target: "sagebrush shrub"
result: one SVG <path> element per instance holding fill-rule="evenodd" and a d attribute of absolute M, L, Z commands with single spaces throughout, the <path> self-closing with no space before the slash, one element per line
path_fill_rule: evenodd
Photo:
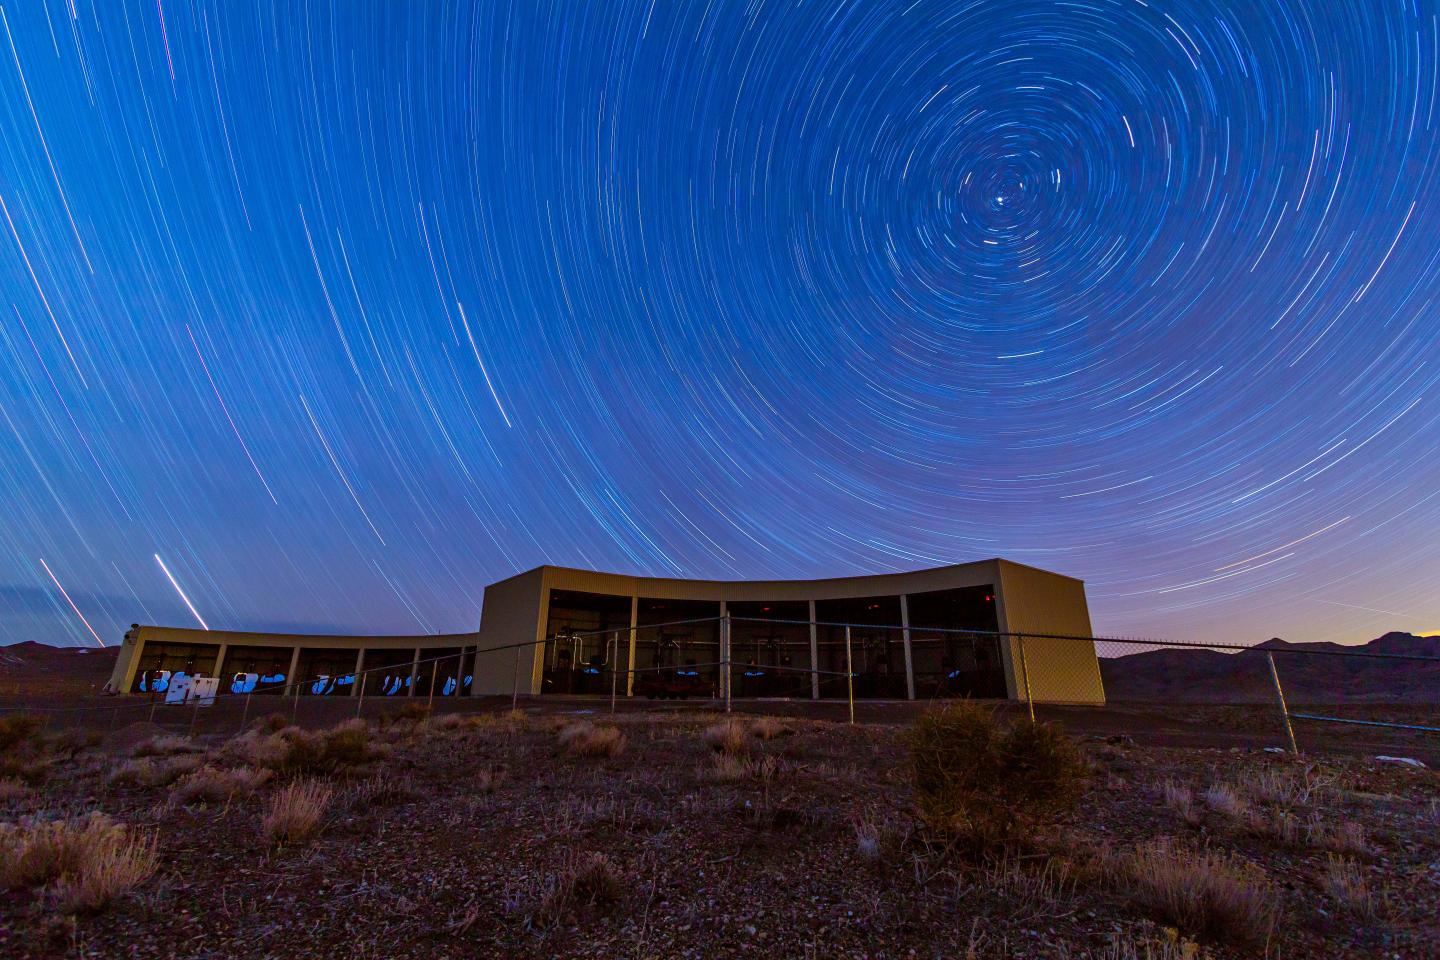
<path fill-rule="evenodd" d="M 237 795 L 245 795 L 251 793 L 267 782 L 273 774 L 269 769 L 245 768 L 226 770 L 211 766 L 205 766 L 178 780 L 171 794 L 171 801 L 177 804 L 212 803 L 226 801 Z"/>
<path fill-rule="evenodd" d="M 1007 728 L 996 722 L 992 711 L 967 701 L 924 714 L 913 724 L 906 737 L 917 804 L 921 820 L 929 830 L 959 844 L 981 850 L 1014 842 L 1046 821 L 1074 807 L 1083 784 L 1086 768 L 1072 741 L 1050 726 L 1022 722 Z"/>
<path fill-rule="evenodd" d="M 130 785 L 151 788 L 168 786 L 180 778 L 197 770 L 202 762 L 200 758 L 189 754 L 167 757 L 145 757 L 128 760 L 109 776 L 110 784 L 118 786 Z"/>

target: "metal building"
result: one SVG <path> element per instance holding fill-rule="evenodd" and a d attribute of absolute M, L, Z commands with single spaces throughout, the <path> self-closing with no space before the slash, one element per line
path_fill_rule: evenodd
<path fill-rule="evenodd" d="M 550 566 L 541 566 L 486 587 L 479 633 L 396 637 L 290 635 L 136 626 L 126 634 L 110 685 L 117 691 L 147 693 L 179 674 L 219 676 L 221 694 L 286 690 L 300 695 L 443 696 L 513 693 L 716 696 L 727 678 L 735 697 L 923 699 L 942 697 L 1002 698 L 1101 704 L 1104 698 L 1081 581 L 1004 559 L 907 572 L 820 580 L 714 581 L 638 577 Z"/>

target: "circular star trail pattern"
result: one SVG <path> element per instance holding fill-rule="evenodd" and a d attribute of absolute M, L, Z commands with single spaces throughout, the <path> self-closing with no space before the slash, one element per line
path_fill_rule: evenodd
<path fill-rule="evenodd" d="M 847 575 L 1003 556 L 1085 578 L 1098 630 L 1193 639 L 1367 639 L 1383 630 L 1440 628 L 1440 183 L 1440 17 L 1433 3 L 1372 0 L 776 3 L 542 2 L 536 4 L 0 0 L 0 262 L 5 316 L 0 323 L 0 620 L 6 640 L 112 641 L 133 621 L 385 632 L 474 629 L 484 583 L 544 562 L 662 575 L 726 578 Z"/>

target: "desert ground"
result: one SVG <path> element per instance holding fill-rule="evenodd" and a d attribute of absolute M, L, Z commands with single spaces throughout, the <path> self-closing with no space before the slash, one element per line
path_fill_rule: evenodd
<path fill-rule="evenodd" d="M 1061 787 L 1071 799 L 1024 818 L 1001 840 L 975 841 L 929 816 L 913 759 L 915 719 L 872 709 L 854 726 L 832 717 L 725 715 L 694 707 L 608 712 L 608 703 L 479 703 L 431 716 L 422 702 L 379 704 L 366 720 L 330 714 L 303 702 L 238 717 L 160 709 L 156 721 L 94 710 L 85 724 L 48 718 L 41 729 L 7 714 L 0 802 L 0 956 L 15 957 L 921 957 L 1191 958 L 1440 956 L 1440 776 L 1432 769 L 1376 762 L 1362 750 L 1295 757 L 1259 746 L 1148 741 L 1122 732 L 1067 732 L 1077 760 Z M 998 782 L 965 798 L 981 814 L 1026 807 Z M 1000 714 L 998 732 L 1029 726 L 1023 713 Z"/>

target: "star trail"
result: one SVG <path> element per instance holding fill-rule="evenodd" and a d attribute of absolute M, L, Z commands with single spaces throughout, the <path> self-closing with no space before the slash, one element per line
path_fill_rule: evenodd
<path fill-rule="evenodd" d="M 1390 629 L 1440 629 L 1440 8 L 1417 0 L 794 2 L 457 3 L 0 0 L 0 642 L 114 643 L 132 621 L 229 628 L 411 632 L 475 629 L 484 584 L 544 562 L 654 575 L 724 578 L 844 576 L 1003 556 L 1086 579 L 1097 632 L 1197 640 L 1366 640 Z"/>

